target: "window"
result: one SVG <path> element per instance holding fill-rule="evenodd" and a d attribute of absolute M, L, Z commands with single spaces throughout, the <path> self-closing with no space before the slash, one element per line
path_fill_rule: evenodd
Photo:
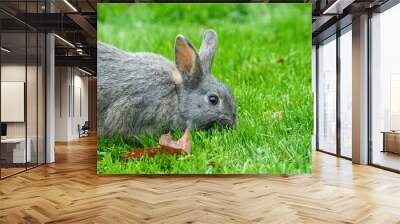
<path fill-rule="evenodd" d="M 318 52 L 318 108 L 318 149 L 324 151 L 332 153 L 336 153 L 336 74 L 336 36 L 331 36 L 326 42 L 319 45 Z"/>
<path fill-rule="evenodd" d="M 340 150 L 341 156 L 352 158 L 352 36 L 351 25 L 343 30 L 340 39 L 340 123 L 340 144 L 341 142 Z"/>
<path fill-rule="evenodd" d="M 399 58 L 400 46 L 399 42 L 400 38 L 400 33 L 397 28 L 400 20 L 400 5 L 397 5 L 381 13 L 373 15 L 371 19 L 371 64 L 372 68 L 371 75 L 371 109 L 370 113 L 371 119 L 371 132 L 372 148 L 370 156 L 373 164 L 397 170 L 400 170 L 400 90 L 400 67 Z"/>

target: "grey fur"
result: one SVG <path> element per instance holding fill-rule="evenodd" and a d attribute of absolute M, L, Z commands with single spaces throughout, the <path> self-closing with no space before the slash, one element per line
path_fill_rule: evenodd
<path fill-rule="evenodd" d="M 128 53 L 98 41 L 98 124 L 100 136 L 112 136 L 120 134 L 124 136 L 148 134 L 158 134 L 177 129 L 183 130 L 187 127 L 195 129 L 203 129 L 211 127 L 215 124 L 234 128 L 236 120 L 236 108 L 233 96 L 230 90 L 212 76 L 210 72 L 215 50 L 217 38 L 214 31 L 208 30 L 205 34 L 199 56 L 190 42 L 181 35 L 177 35 L 175 47 L 175 65 L 164 57 L 151 53 Z M 181 69 L 182 59 L 178 57 L 181 50 L 177 45 L 185 47 L 189 46 L 195 58 L 194 63 L 190 70 Z M 218 105 L 212 105 L 208 99 L 209 94 L 216 94 L 219 98 Z"/>

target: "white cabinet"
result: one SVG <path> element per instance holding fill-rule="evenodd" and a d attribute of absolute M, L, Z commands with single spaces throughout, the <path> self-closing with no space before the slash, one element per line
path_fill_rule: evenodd
<path fill-rule="evenodd" d="M 8 138 L 6 139 L 2 139 L 1 142 L 2 145 L 6 145 L 6 147 L 11 147 L 12 151 L 12 163 L 20 163 L 31 162 L 32 152 L 31 154 L 32 142 L 30 138 L 29 137 L 25 143 L 25 138 Z M 27 143 L 26 152 L 25 149 L 25 144 Z"/>

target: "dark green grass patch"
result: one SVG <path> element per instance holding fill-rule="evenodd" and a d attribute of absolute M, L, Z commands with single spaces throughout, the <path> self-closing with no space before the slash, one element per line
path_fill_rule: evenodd
<path fill-rule="evenodd" d="M 313 121 L 313 104 L 311 88 L 311 4 L 98 4 L 98 36 L 99 40 L 130 52 L 147 51 L 157 53 L 173 60 L 175 36 L 180 33 L 189 39 L 198 49 L 205 29 L 214 29 L 218 35 L 218 46 L 212 70 L 217 79 L 230 86 L 234 94 L 237 106 L 237 127 L 233 130 L 191 131 L 192 147 L 192 154 L 185 156 L 159 155 L 154 158 L 145 157 L 135 160 L 123 161 L 119 155 L 136 147 L 153 147 L 157 145 L 159 135 L 127 139 L 98 139 L 97 173 L 106 174 L 114 173 L 129 174 L 197 174 L 284 173 L 288 174 L 307 173 L 311 172 L 311 140 Z M 177 131 L 172 134 L 177 138 L 183 133 Z"/>

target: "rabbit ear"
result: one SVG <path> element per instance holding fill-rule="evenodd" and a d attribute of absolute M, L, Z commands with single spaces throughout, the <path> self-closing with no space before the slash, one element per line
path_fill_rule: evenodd
<path fill-rule="evenodd" d="M 188 41 L 187 41 L 183 35 L 179 35 L 176 37 L 175 50 L 175 63 L 177 68 L 183 76 L 183 80 L 187 83 L 187 82 L 193 86 L 199 83 L 202 77 L 202 74 L 200 66 L 200 60 L 192 44 Z"/>
<path fill-rule="evenodd" d="M 207 30 L 204 35 L 202 43 L 200 49 L 199 57 L 202 64 L 202 68 L 204 72 L 210 73 L 211 72 L 211 68 L 215 52 L 217 45 L 217 35 L 215 31 L 211 30 Z"/>

